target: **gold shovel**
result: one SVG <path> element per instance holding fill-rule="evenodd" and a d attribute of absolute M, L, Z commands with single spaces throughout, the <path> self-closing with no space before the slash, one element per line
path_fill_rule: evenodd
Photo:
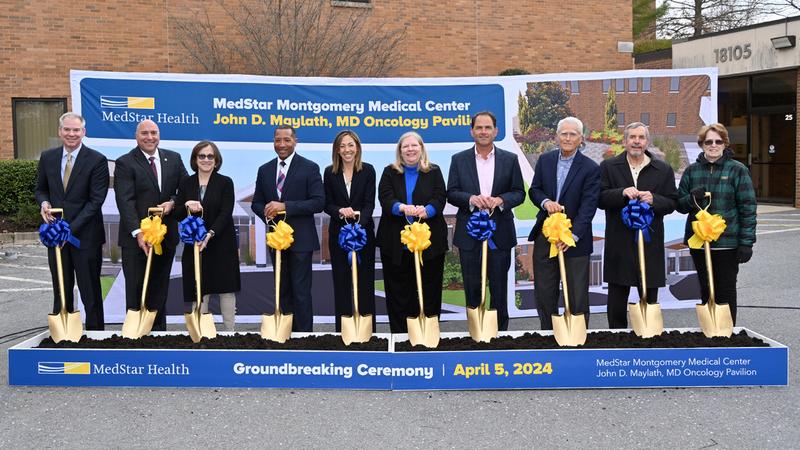
<path fill-rule="evenodd" d="M 583 345 L 587 339 L 586 321 L 582 314 L 572 315 L 570 308 L 564 257 L 563 251 L 559 249 L 558 253 L 558 257 L 561 281 L 562 281 L 565 310 L 563 315 L 551 314 L 554 336 L 557 342 L 561 346 L 574 346 Z"/>
<path fill-rule="evenodd" d="M 710 246 L 709 241 L 705 240 L 704 247 L 705 257 L 709 287 L 709 298 L 707 304 L 700 304 L 696 305 L 696 310 L 699 323 L 703 332 L 706 337 L 728 337 L 732 336 L 733 322 L 729 304 L 716 304 L 713 273 Z M 705 196 L 709 198 L 709 203 L 704 209 L 707 211 L 711 203 L 711 193 L 706 191 Z"/>
<path fill-rule="evenodd" d="M 80 313 L 76 311 L 71 313 L 67 312 L 61 250 L 62 246 L 58 245 L 54 249 L 56 259 L 59 294 L 61 301 L 61 307 L 60 312 L 52 314 L 48 314 L 48 323 L 51 337 L 56 344 L 64 340 L 75 342 L 79 341 L 83 333 Z M 51 208 L 50 212 L 52 215 L 59 214 L 63 215 L 63 209 L 59 208 Z"/>
<path fill-rule="evenodd" d="M 266 314 L 262 314 L 261 335 L 263 339 L 284 343 L 291 336 L 293 316 L 292 314 L 282 314 L 280 307 L 281 261 L 281 250 L 276 248 L 275 268 L 274 272 L 275 280 L 275 313 L 271 315 Z M 277 214 L 285 214 L 284 210 Z"/>
<path fill-rule="evenodd" d="M 418 345 L 422 345 L 429 348 L 437 348 L 440 339 L 439 322 L 439 316 L 427 317 L 425 314 L 423 296 L 422 279 L 420 265 L 421 252 L 415 250 L 414 256 L 416 280 L 420 312 L 418 317 L 411 317 L 407 318 L 407 325 L 409 340 L 413 346 Z"/>
<path fill-rule="evenodd" d="M 194 311 L 189 313 L 184 314 L 188 332 L 193 342 L 197 343 L 204 337 L 211 339 L 216 338 L 217 334 L 212 313 L 202 313 L 201 269 L 200 260 L 200 242 L 194 242 L 194 267 L 196 298 L 196 306 Z"/>
<path fill-rule="evenodd" d="M 489 310 L 486 300 L 487 269 L 488 251 L 488 239 L 482 241 L 481 290 L 481 304 L 476 308 L 467 307 L 467 311 L 468 327 L 470 335 L 476 342 L 489 342 L 498 335 L 498 319 L 496 310 Z"/>
<path fill-rule="evenodd" d="M 647 304 L 647 289 L 643 233 L 640 229 L 638 232 L 638 252 L 640 269 L 641 285 L 641 290 L 642 294 L 638 303 L 628 303 L 628 310 L 632 326 L 635 334 L 643 338 L 649 338 L 663 333 L 663 319 L 660 304 Z"/>
<path fill-rule="evenodd" d="M 351 251 L 351 257 L 353 296 L 353 316 L 341 316 L 341 336 L 344 344 L 348 346 L 353 342 L 361 343 L 370 341 L 372 334 L 372 315 L 367 315 L 361 316 L 359 312 L 358 291 L 357 251 Z M 355 213 L 357 217 L 360 213 L 357 211 Z"/>
<path fill-rule="evenodd" d="M 145 271 L 142 290 L 140 306 L 139 310 L 133 309 L 128 309 L 122 327 L 122 333 L 123 337 L 133 339 L 138 339 L 150 333 L 155 319 L 158 312 L 157 310 L 148 310 L 146 304 L 146 298 L 153 253 L 153 246 L 151 245 L 148 251 Z M 148 209 L 148 214 L 152 216 L 159 216 L 163 215 L 163 208 L 152 207 Z"/>

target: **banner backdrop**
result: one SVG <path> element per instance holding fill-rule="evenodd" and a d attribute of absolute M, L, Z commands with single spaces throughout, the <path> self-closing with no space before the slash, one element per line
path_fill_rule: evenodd
<path fill-rule="evenodd" d="M 584 120 L 586 145 L 580 150 L 599 162 L 622 151 L 621 135 L 624 124 L 639 120 L 649 125 L 653 140 L 653 152 L 673 165 L 677 176 L 699 153 L 694 136 L 701 125 L 716 121 L 717 68 L 702 69 L 656 70 L 466 78 L 377 79 L 292 78 L 231 75 L 160 74 L 74 71 L 70 72 L 73 109 L 87 119 L 85 144 L 104 153 L 112 161 L 136 146 L 134 136 L 137 123 L 148 118 L 159 124 L 162 147 L 178 151 L 189 171 L 189 155 L 194 144 L 205 139 L 217 142 L 225 160 L 221 172 L 234 180 L 236 195 L 234 219 L 238 234 L 243 287 L 237 298 L 238 321 L 260 321 L 260 315 L 273 306 L 272 273 L 264 241 L 265 227 L 249 210 L 258 167 L 275 157 L 271 142 L 275 127 L 286 124 L 296 127 L 299 142 L 296 151 L 319 164 L 321 171 L 331 163 L 331 143 L 340 129 L 356 130 L 362 141 L 365 161 L 371 163 L 378 173 L 395 159 L 396 138 L 410 129 L 422 134 L 431 159 L 447 175 L 452 154 L 471 147 L 470 116 L 486 109 L 498 115 L 496 146 L 517 153 L 527 189 L 539 154 L 554 147 L 556 121 L 570 114 Z M 664 308 L 692 307 L 697 297 L 697 282 L 687 252 L 680 248 L 685 217 L 676 213 L 665 220 L 668 287 L 658 296 Z M 529 200 L 516 208 L 518 245 L 509 279 L 509 309 L 512 317 L 536 315 L 533 295 L 532 246 L 527 240 L 537 209 Z M 124 287 L 116 244 L 119 219 L 112 186 L 103 209 L 108 243 L 104 251 L 104 273 L 114 281 L 105 302 L 108 322 L 122 321 L 125 312 Z M 316 215 L 322 250 L 314 254 L 313 296 L 316 322 L 333 322 L 333 304 L 329 257 L 327 253 L 327 215 Z M 457 256 L 450 254 L 445 269 L 443 319 L 464 319 L 464 302 Z M 598 211 L 594 223 L 595 246 L 591 270 L 591 302 L 593 312 L 605 311 L 605 286 L 602 282 L 604 211 Z M 173 266 L 167 311 L 171 322 L 183 321 L 180 263 Z M 380 262 L 377 271 L 376 298 L 379 320 L 386 318 Z M 448 205 L 443 214 L 454 222 L 455 208 Z M 381 216 L 377 202 L 374 217 Z M 214 300 L 211 311 L 219 312 Z"/>

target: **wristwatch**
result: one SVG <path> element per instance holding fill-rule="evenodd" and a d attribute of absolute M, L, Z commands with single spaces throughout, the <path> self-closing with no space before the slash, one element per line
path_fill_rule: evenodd
<path fill-rule="evenodd" d="M 216 233 L 215 232 L 214 230 L 208 230 L 208 232 L 207 233 L 211 236 L 209 237 L 214 238 Z"/>

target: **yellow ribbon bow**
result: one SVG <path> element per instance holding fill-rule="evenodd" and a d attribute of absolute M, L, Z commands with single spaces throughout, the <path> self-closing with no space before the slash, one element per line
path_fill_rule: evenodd
<path fill-rule="evenodd" d="M 693 249 L 699 249 L 703 247 L 705 242 L 716 241 L 726 228 L 726 221 L 718 214 L 710 214 L 704 209 L 698 212 L 695 216 L 697 220 L 691 223 L 694 234 L 688 241 L 689 247 Z"/>
<path fill-rule="evenodd" d="M 550 248 L 549 257 L 555 257 L 558 253 L 558 249 L 556 243 L 560 241 L 572 247 L 576 246 L 571 230 L 571 220 L 563 213 L 559 212 L 551 215 L 544 221 L 542 231 L 544 235 L 551 244 Z"/>
<path fill-rule="evenodd" d="M 167 228 L 165 224 L 163 224 L 160 216 L 150 216 L 152 217 L 147 217 L 141 220 L 140 225 L 140 230 L 143 235 L 143 239 L 154 247 L 154 250 L 157 255 L 162 255 L 162 249 L 161 244 L 167 232 Z"/>
<path fill-rule="evenodd" d="M 293 234 L 293 228 L 283 220 L 281 220 L 273 227 L 273 231 L 267 233 L 267 244 L 272 248 L 276 250 L 287 250 L 294 241 L 292 234 Z"/>
<path fill-rule="evenodd" d="M 400 232 L 401 243 L 407 246 L 408 250 L 412 252 L 421 252 L 430 247 L 431 243 L 430 239 L 431 233 L 429 225 L 427 223 L 415 222 L 413 224 L 405 226 L 404 230 Z"/>

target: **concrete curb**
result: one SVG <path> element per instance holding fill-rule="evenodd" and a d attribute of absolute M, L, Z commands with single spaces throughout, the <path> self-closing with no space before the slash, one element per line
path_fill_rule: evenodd
<path fill-rule="evenodd" d="M 14 232 L 0 233 L 0 245 L 16 245 L 35 244 L 39 242 L 39 237 L 38 232 Z"/>

